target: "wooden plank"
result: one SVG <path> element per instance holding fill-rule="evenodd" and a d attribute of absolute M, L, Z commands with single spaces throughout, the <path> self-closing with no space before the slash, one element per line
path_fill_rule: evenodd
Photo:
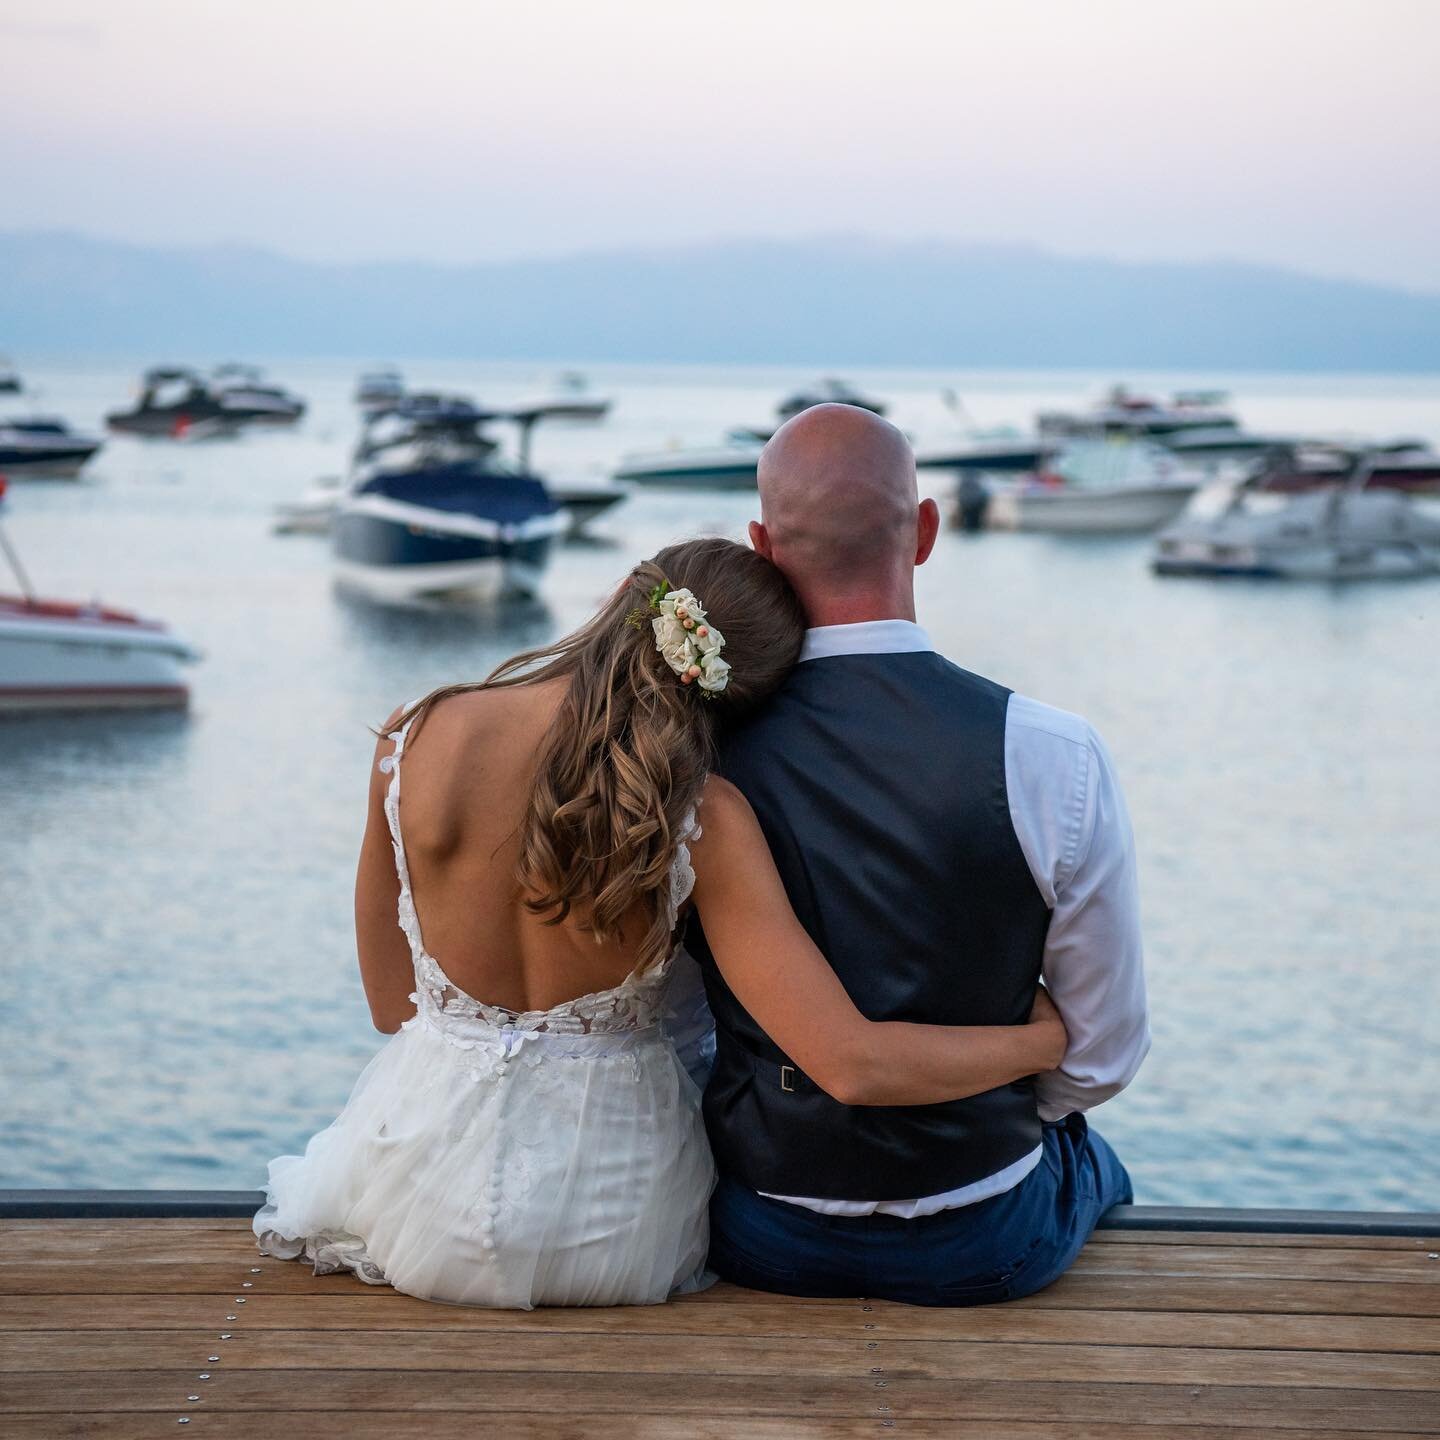
<path fill-rule="evenodd" d="M 1412 1251 L 1440 1250 L 1440 1236 L 1320 1234 L 1286 1234 L 1277 1232 L 1201 1231 L 1160 1231 L 1103 1229 L 1094 1232 L 1089 1243 L 1095 1245 L 1145 1244 L 1246 1246 L 1336 1249 L 1392 1249 Z"/>
<path fill-rule="evenodd" d="M 1116 1246 L 1087 1246 L 1075 1261 L 1074 1271 L 1084 1273 L 1197 1275 L 1212 1274 L 1234 1278 L 1257 1277 L 1352 1280 L 1360 1282 L 1402 1280 L 1440 1286 L 1440 1260 L 1428 1259 L 1429 1252 L 1335 1250 L 1315 1247 L 1201 1246 L 1147 1245 L 1136 1243 Z"/>
<path fill-rule="evenodd" d="M 1072 1271 L 1047 1290 L 1013 1303 L 1067 1309 L 1100 1308 L 1379 1315 L 1440 1317 L 1440 1286 L 1417 1282 L 1302 1280 L 1243 1277 L 1111 1274 Z M 366 1287 L 349 1275 L 313 1276 L 308 1269 L 295 1263 L 261 1260 L 260 1265 L 97 1262 L 83 1265 L 60 1262 L 19 1262 L 0 1265 L 0 1295 L 237 1294 L 260 1290 L 272 1294 L 336 1296 L 367 1288 L 393 1302 L 401 1298 L 381 1287 Z M 823 1310 L 826 1302 L 804 1301 L 806 1307 Z"/>
<path fill-rule="evenodd" d="M 178 1332 L 99 1331 L 10 1334 L 0 1352 L 0 1371 L 13 1373 L 148 1369 L 159 1363 L 204 1366 L 207 1353 L 218 1353 L 227 1376 L 238 1370 L 388 1370 L 670 1375 L 682 1382 L 703 1375 L 856 1377 L 881 1368 L 887 1378 L 1061 1380 L 1125 1383 L 1137 1378 L 1163 1385 L 1217 1384 L 1440 1391 L 1440 1367 L 1431 1356 L 1389 1354 L 1146 1346 L 942 1341 L 886 1341 L 869 1350 L 859 1337 L 846 1340 L 630 1335 L 593 1336 L 458 1332 Z"/>
<path fill-rule="evenodd" d="M 230 1296 L 53 1296 L 0 1298 L 0 1331 L 217 1329 L 231 1313 L 246 1331 L 278 1330 L 443 1333 L 454 1330 L 491 1334 L 601 1334 L 848 1338 L 861 1333 L 862 1323 L 880 1322 L 865 1338 L 1142 1345 L 1440 1354 L 1440 1319 L 1314 1315 L 1055 1310 L 1009 1305 L 953 1310 L 882 1305 L 868 1314 L 837 1306 L 809 1308 L 804 1302 L 751 1298 L 751 1292 L 730 1290 L 728 1304 L 698 1306 L 686 1301 L 660 1307 L 513 1312 L 435 1305 L 405 1297 L 392 1304 L 368 1293 L 335 1298 L 254 1295 L 243 1309 Z"/>
<path fill-rule="evenodd" d="M 347 1371 L 225 1372 L 211 1382 L 203 1406 L 234 1411 L 469 1412 L 478 1416 L 513 1410 L 547 1416 L 670 1414 L 678 1420 L 722 1416 L 743 1424 L 759 1416 L 856 1419 L 880 1414 L 947 1421 L 1043 1423 L 1068 1427 L 1083 1423 L 1271 1427 L 1307 1435 L 1325 1435 L 1338 1430 L 1440 1433 L 1434 1392 L 1238 1386 L 1031 1382 L 1019 1387 L 1010 1380 L 870 1380 L 812 1377 L 801 1387 L 785 1376 L 691 1376 L 678 1386 L 654 1376 L 487 1373 L 483 1386 L 472 1375 L 438 1371 Z M 12 1413 L 61 1413 L 139 1410 L 176 1415 L 180 1392 L 171 1373 L 85 1373 L 21 1376 L 7 1384 L 4 1408 Z"/>
<path fill-rule="evenodd" d="M 741 1432 L 730 1417 L 686 1416 L 682 1430 L 664 1409 L 655 1414 L 630 1416 L 539 1416 L 524 1412 L 491 1412 L 487 1419 L 503 1440 L 676 1440 L 677 1433 L 687 1440 L 873 1440 L 882 1435 L 912 1440 L 956 1440 L 957 1429 L 950 1421 L 901 1418 L 883 1430 L 873 1417 L 859 1420 L 750 1417 Z M 263 1415 L 265 1439 L 299 1431 L 309 1440 L 478 1440 L 473 1415 L 429 1412 L 423 1414 L 342 1412 L 331 1413 L 271 1411 Z M 1274 1440 L 1274 1429 L 1201 1425 L 1132 1426 L 1103 1422 L 1064 1426 L 1063 1431 L 1048 1424 L 1009 1424 L 976 1440 L 1101 1440 L 1205 1440 Z M 157 1433 L 156 1416 L 143 1414 L 33 1415 L 7 1417 L 7 1440 L 152 1440 Z M 175 1434 L 212 1437 L 216 1440 L 257 1440 L 256 1413 L 206 1413 L 202 1407 L 189 1407 L 191 1425 Z M 1327 1431 L 1326 1440 L 1425 1440 L 1418 1432 L 1346 1430 Z"/>

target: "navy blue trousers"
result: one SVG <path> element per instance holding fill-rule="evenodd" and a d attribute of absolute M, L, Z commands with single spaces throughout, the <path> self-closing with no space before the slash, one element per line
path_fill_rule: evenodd
<path fill-rule="evenodd" d="M 889 1216 L 835 1217 L 761 1196 L 723 1175 L 711 1203 L 710 1267 L 731 1282 L 749 1288 L 798 1296 L 841 1297 L 862 1295 L 924 1305 L 959 1306 L 995 1303 L 1036 1292 L 1055 1281 L 1072 1263 L 1102 1215 L 1114 1205 L 1132 1203 L 1133 1193 L 1129 1176 L 1109 1145 L 1077 1114 L 1043 1128 L 1043 1156 L 1034 1170 L 1012 1190 L 975 1204 L 909 1220 Z"/>

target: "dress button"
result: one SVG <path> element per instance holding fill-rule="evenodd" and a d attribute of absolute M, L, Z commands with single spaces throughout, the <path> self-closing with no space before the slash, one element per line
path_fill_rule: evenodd
<path fill-rule="evenodd" d="M 482 1248 L 486 1251 L 493 1251 L 495 1248 L 495 1242 L 492 1236 L 487 1236 L 482 1239 L 481 1244 Z"/>

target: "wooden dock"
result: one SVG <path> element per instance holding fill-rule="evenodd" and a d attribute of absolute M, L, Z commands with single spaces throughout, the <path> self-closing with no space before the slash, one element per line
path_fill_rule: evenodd
<path fill-rule="evenodd" d="M 1273 1435 L 1378 1440 L 1440 1434 L 1440 1235 L 1131 1228 L 1098 1231 L 1071 1273 L 1046 1292 L 1005 1306 L 939 1311 L 880 1302 L 788 1300 L 725 1287 L 662 1307 L 491 1313 L 424 1303 L 344 1276 L 315 1277 L 303 1266 L 259 1257 L 243 1218 L 185 1218 L 0 1219 L 0 1434 L 12 1440 L 188 1434 L 267 1440 L 451 1440 L 652 1440 L 836 1440 L 889 1435 L 1024 1440 L 1252 1440 Z"/>

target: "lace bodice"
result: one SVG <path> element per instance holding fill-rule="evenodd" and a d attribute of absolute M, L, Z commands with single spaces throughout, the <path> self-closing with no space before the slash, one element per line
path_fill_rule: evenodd
<path fill-rule="evenodd" d="M 421 1021 L 444 1029 L 480 1025 L 508 1031 L 571 1034 L 619 1032 L 644 1028 L 658 1023 L 667 1013 L 666 994 L 675 952 L 643 972 L 632 972 L 619 986 L 572 999 L 547 1010 L 518 1012 L 478 1000 L 453 983 L 424 945 L 410 880 L 400 821 L 400 768 L 411 721 L 389 735 L 396 750 L 378 763 L 390 779 L 384 804 L 399 882 L 398 921 L 410 947 L 416 985 L 412 998 Z M 669 916 L 672 932 L 695 884 L 689 846 L 701 833 L 693 809 L 686 818 L 670 872 Z"/>

